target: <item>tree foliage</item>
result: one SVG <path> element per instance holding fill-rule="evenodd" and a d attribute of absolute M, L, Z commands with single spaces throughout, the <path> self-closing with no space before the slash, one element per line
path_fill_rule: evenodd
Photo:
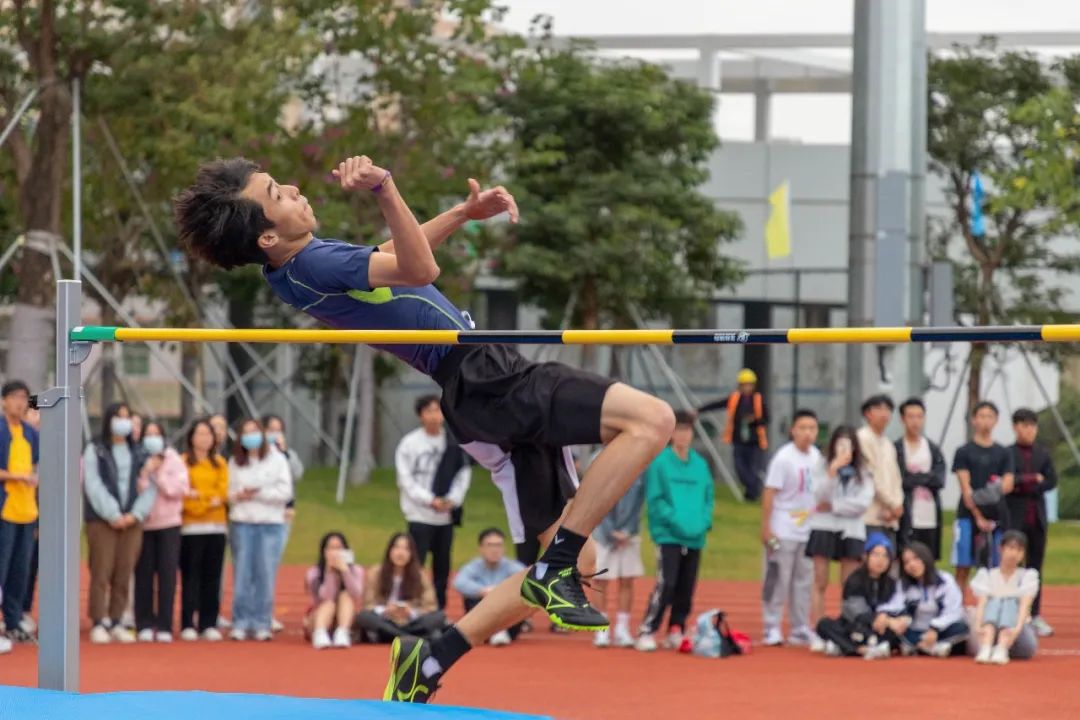
<path fill-rule="evenodd" d="M 736 216 L 719 210 L 699 189 L 708 177 L 706 163 L 718 144 L 712 121 L 714 99 L 692 84 L 671 79 L 660 67 L 642 62 L 603 62 L 590 57 L 579 47 L 557 50 L 543 44 L 517 74 L 513 91 L 502 97 L 501 110 L 509 117 L 512 140 L 505 171 L 523 209 L 522 219 L 494 272 L 519 280 L 523 299 L 545 309 L 548 323 L 558 324 L 568 303 L 574 307 L 572 322 L 585 328 L 629 321 L 628 306 L 634 305 L 650 316 L 677 320 L 718 287 L 732 282 L 739 275 L 736 265 L 721 253 L 723 243 L 733 240 L 741 227 Z"/>
<path fill-rule="evenodd" d="M 991 40 L 975 47 L 958 47 L 950 54 L 931 57 L 929 64 L 929 151 L 932 171 L 942 179 L 948 212 L 937 220 L 931 236 L 931 255 L 951 260 L 955 268 L 957 314 L 981 325 L 1072 321 L 1073 316 L 1064 308 L 1070 275 L 1080 269 L 1080 247 L 1077 242 L 1080 225 L 1080 116 L 1076 112 L 1080 93 L 1080 61 L 1072 57 L 1050 67 L 1030 52 L 998 52 Z M 977 236 L 972 229 L 972 179 L 977 172 L 986 191 L 981 207 L 985 220 L 985 233 Z M 974 346 L 968 392 L 969 406 L 978 400 L 985 346 Z"/>

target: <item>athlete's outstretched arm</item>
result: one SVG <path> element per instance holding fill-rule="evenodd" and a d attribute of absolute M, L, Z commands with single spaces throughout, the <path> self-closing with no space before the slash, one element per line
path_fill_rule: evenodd
<path fill-rule="evenodd" d="M 514 198 L 504 187 L 500 186 L 482 191 L 478 182 L 470 177 L 469 182 L 470 193 L 466 200 L 420 226 L 433 252 L 454 232 L 461 227 L 469 220 L 485 220 L 504 212 L 508 213 L 512 224 L 518 221 L 518 210 Z M 395 254 L 395 241 L 392 239 L 379 246 L 380 252 Z"/>
<path fill-rule="evenodd" d="M 416 286 L 429 284 L 437 278 L 439 269 L 427 240 L 418 223 L 399 192 L 389 172 L 372 164 L 371 160 L 365 156 L 354 156 L 340 163 L 334 174 L 345 191 L 370 190 L 375 196 L 381 212 L 397 243 L 396 252 L 392 254 L 373 253 L 369 261 L 368 284 L 372 287 L 399 286 Z"/>

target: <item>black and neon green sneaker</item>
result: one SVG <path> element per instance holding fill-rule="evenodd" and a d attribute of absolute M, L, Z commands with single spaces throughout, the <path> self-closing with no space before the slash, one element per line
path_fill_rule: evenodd
<path fill-rule="evenodd" d="M 608 629 L 610 623 L 606 616 L 591 606 L 582 589 L 585 580 L 576 567 L 544 569 L 539 580 L 537 576 L 538 569 L 534 567 L 527 574 L 521 587 L 521 595 L 526 604 L 544 611 L 555 626 L 573 630 L 588 631 L 599 631 Z"/>
<path fill-rule="evenodd" d="M 441 674 L 429 678 L 424 675 L 422 669 L 424 662 L 431 656 L 430 643 L 422 639 L 408 636 L 395 638 L 391 644 L 390 676 L 383 695 L 384 701 L 426 704 L 438 688 L 438 680 Z"/>

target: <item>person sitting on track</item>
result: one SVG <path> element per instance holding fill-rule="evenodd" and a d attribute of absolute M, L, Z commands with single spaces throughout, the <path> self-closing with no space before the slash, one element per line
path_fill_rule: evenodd
<path fill-rule="evenodd" d="M 910 621 L 900 638 L 900 651 L 906 655 L 922 654 L 942 658 L 951 656 L 968 638 L 968 627 L 964 611 L 962 593 L 953 576 L 945 571 L 936 569 L 931 548 L 915 540 L 902 550 L 901 592 L 905 606 L 905 615 Z"/>
<path fill-rule="evenodd" d="M 396 533 L 390 538 L 382 562 L 368 569 L 365 586 L 363 610 L 356 616 L 356 623 L 366 640 L 375 643 L 389 643 L 403 636 L 431 638 L 442 632 L 447 624 L 445 614 L 439 610 L 433 584 L 420 566 L 414 540 L 406 533 Z"/>
<path fill-rule="evenodd" d="M 454 578 L 453 587 L 461 594 L 466 611 L 471 610 L 502 581 L 520 571 L 524 566 L 519 562 L 505 556 L 505 534 L 499 528 L 491 527 L 481 531 L 478 537 L 479 555 L 460 568 Z M 493 646 L 509 645 L 523 631 L 524 621 L 512 627 L 495 633 L 488 641 Z"/>
<path fill-rule="evenodd" d="M 314 604 L 304 618 L 304 630 L 316 650 L 332 647 L 345 649 L 351 646 L 351 629 L 359 608 L 363 607 L 365 578 L 363 568 L 355 564 L 353 554 L 344 535 L 336 531 L 325 534 L 320 542 L 318 564 L 308 569 L 305 584 Z"/>
<path fill-rule="evenodd" d="M 590 570 L 592 551 L 585 549 L 589 535 L 654 457 L 664 448 L 674 427 L 674 413 L 665 402 L 614 380 L 556 363 L 532 363 L 508 346 L 484 343 L 454 347 L 417 343 L 379 346 L 439 383 L 446 423 L 465 451 L 490 470 L 503 495 L 514 542 L 523 542 L 527 534 L 539 537 L 547 548 L 532 568 L 509 577 L 435 642 L 414 638 L 396 639 L 391 650 L 392 670 L 383 699 L 425 703 L 455 662 L 495 633 L 522 621 L 537 607 L 557 625 L 584 631 L 607 629 L 609 619 L 590 604 L 584 593 L 581 567 Z M 178 236 L 193 254 L 223 269 L 259 263 L 271 288 L 283 301 L 334 328 L 370 330 L 441 330 L 450 335 L 473 328 L 472 321 L 431 284 L 440 272 L 432 251 L 469 220 L 484 220 L 506 212 L 514 223 L 519 215 L 513 197 L 502 187 L 481 191 L 478 183 L 470 178 L 468 199 L 422 226 L 415 220 L 390 173 L 365 157 L 350 157 L 333 171 L 343 191 L 368 193 L 377 203 L 393 238 L 375 247 L 318 239 L 315 214 L 297 187 L 281 184 L 243 157 L 216 161 L 199 168 L 194 184 L 179 194 L 174 204 Z M 606 444 L 578 486 L 568 446 Z"/>
<path fill-rule="evenodd" d="M 971 589 L 978 599 L 974 624 L 977 632 L 969 643 L 978 663 L 1006 664 L 1012 659 L 1030 659 L 1037 650 L 1037 635 L 1031 625 L 1031 606 L 1040 586 L 1038 570 L 1023 567 L 1028 541 L 1022 531 L 1010 530 L 1003 534 L 999 549 L 1000 565 L 995 569 L 980 568 L 971 583 Z"/>

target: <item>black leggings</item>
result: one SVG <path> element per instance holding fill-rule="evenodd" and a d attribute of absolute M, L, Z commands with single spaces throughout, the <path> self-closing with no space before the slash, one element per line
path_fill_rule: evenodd
<path fill-rule="evenodd" d="M 822 618 L 817 625 L 817 633 L 824 641 L 832 641 L 844 656 L 858 656 L 858 648 L 865 646 L 872 635 L 872 630 L 860 627 L 844 618 Z M 888 630 L 883 634 L 877 637 L 878 641 L 886 641 L 894 648 L 899 647 L 900 639 L 892 630 Z"/>
<path fill-rule="evenodd" d="M 198 612 L 198 628 L 200 632 L 216 627 L 220 608 L 220 594 L 226 539 L 225 534 L 216 533 L 203 535 L 183 535 L 181 539 L 180 563 L 182 584 L 181 629 L 196 628 L 194 616 Z"/>
<path fill-rule="evenodd" d="M 451 556 L 454 525 L 433 525 L 409 522 L 408 530 L 417 546 L 418 560 L 421 566 L 425 566 L 429 550 L 432 555 L 432 564 L 433 582 L 439 609 L 444 611 L 447 601 L 447 587 L 451 564 Z"/>
<path fill-rule="evenodd" d="M 701 551 L 676 545 L 662 545 L 658 547 L 659 557 L 657 572 L 656 585 L 650 597 L 649 604 L 640 631 L 649 634 L 657 632 L 661 626 L 665 612 L 671 607 L 668 627 L 677 626 L 686 631 L 686 621 L 691 609 L 692 600 L 698 574 Z"/>
<path fill-rule="evenodd" d="M 179 526 L 158 530 L 144 531 L 141 552 L 135 568 L 135 586 L 134 609 L 137 629 L 141 631 L 148 629 L 163 632 L 172 632 L 174 602 L 181 548 L 181 530 Z"/>

